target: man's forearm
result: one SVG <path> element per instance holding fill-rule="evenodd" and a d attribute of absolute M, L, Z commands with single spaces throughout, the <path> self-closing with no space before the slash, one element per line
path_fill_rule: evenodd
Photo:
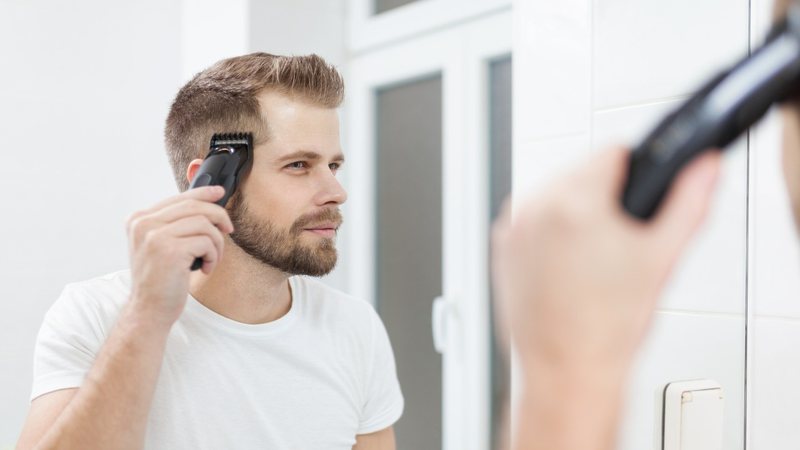
<path fill-rule="evenodd" d="M 38 449 L 142 449 L 146 423 L 159 373 L 170 326 L 150 319 L 128 305 L 124 310 L 77 393 L 36 447 Z"/>
<path fill-rule="evenodd" d="M 512 446 L 513 450 L 610 450 L 614 448 L 622 400 L 623 377 L 620 370 L 595 369 L 582 371 L 572 369 L 567 371 L 552 371 L 548 369 L 532 370 L 527 374 L 522 398 L 515 418 L 516 435 Z"/>

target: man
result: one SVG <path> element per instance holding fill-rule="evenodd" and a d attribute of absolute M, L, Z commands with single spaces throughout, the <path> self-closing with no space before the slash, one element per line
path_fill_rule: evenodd
<path fill-rule="evenodd" d="M 166 123 L 166 143 L 175 177 L 183 193 L 132 215 L 128 222 L 131 269 L 67 287 L 47 315 L 37 340 L 31 408 L 18 448 L 133 449 L 395 449 L 392 425 L 402 415 L 403 403 L 388 337 L 378 316 L 368 303 L 356 300 L 301 275 L 320 276 L 331 272 L 337 260 L 334 238 L 342 219 L 338 208 L 347 197 L 335 175 L 345 160 L 340 148 L 337 109 L 343 98 L 343 82 L 337 71 L 317 56 L 285 57 L 258 53 L 224 60 L 199 74 L 178 92 Z M 252 166 L 225 210 L 213 203 L 224 195 L 219 186 L 186 190 L 201 164 L 213 132 L 253 132 Z M 192 273 L 189 268 L 196 257 L 203 257 L 202 270 Z"/>
<path fill-rule="evenodd" d="M 512 221 L 508 210 L 494 228 L 494 272 L 500 321 L 510 332 L 523 375 L 520 407 L 514 412 L 517 433 L 510 445 L 514 450 L 613 450 L 622 402 L 623 387 L 634 355 L 650 323 L 656 303 L 670 270 L 706 215 L 720 165 L 720 152 L 710 152 L 698 158 L 680 174 L 656 217 L 649 223 L 636 222 L 623 211 L 619 201 L 626 173 L 627 149 L 612 149 L 598 155 L 557 182 L 543 196 L 522 200 Z M 796 223 L 800 223 L 800 97 L 782 107 L 784 131 L 783 162 L 785 180 L 791 199 Z M 791 0 L 777 0 L 775 16 L 783 16 Z"/>

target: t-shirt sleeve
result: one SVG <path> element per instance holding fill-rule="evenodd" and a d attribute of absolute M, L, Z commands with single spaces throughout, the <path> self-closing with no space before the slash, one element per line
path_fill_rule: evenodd
<path fill-rule="evenodd" d="M 42 395 L 56 390 L 79 387 L 92 365 L 103 342 L 103 336 L 97 312 L 91 309 L 91 300 L 81 295 L 80 290 L 68 285 L 46 314 L 35 343 L 31 400 Z"/>
<path fill-rule="evenodd" d="M 372 351 L 368 359 L 372 362 L 368 367 L 365 402 L 359 427 L 358 434 L 366 434 L 379 431 L 392 425 L 402 416 L 404 405 L 404 401 L 397 375 L 394 357 L 388 334 L 381 320 L 375 311 L 371 309 Z"/>

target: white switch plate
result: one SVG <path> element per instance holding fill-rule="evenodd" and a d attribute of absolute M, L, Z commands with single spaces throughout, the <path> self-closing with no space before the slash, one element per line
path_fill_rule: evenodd
<path fill-rule="evenodd" d="M 722 387 L 716 382 L 712 380 L 692 380 L 669 383 L 665 388 L 663 397 L 662 450 L 722 450 L 724 397 Z"/>

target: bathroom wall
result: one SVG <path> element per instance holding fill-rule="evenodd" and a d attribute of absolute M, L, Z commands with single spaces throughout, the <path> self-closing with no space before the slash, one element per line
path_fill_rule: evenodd
<path fill-rule="evenodd" d="M 0 449 L 12 448 L 27 413 L 35 337 L 44 314 L 67 282 L 80 280 L 127 267 L 127 245 L 124 223 L 128 214 L 176 192 L 162 144 L 162 131 L 167 109 L 181 81 L 180 3 L 176 1 L 147 0 L 135 2 L 89 0 L 78 2 L 38 1 L 0 1 L 0 53 L 5 61 L 0 80 L 0 127 L 10 157 L 0 167 L 0 188 L 5 192 L 0 230 L 0 299 Z"/>

